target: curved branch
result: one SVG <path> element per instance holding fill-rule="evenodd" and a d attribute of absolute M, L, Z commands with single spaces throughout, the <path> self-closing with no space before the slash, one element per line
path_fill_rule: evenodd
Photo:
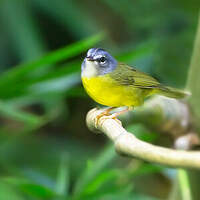
<path fill-rule="evenodd" d="M 141 159 L 147 161 L 165 165 L 172 167 L 193 168 L 200 169 L 200 152 L 196 152 L 180 150 L 175 150 L 167 148 L 156 146 L 142 141 L 138 139 L 132 134 L 126 131 L 117 121 L 113 119 L 109 119 L 109 118 L 105 116 L 101 117 L 98 121 L 97 128 L 95 125 L 96 118 L 102 111 L 95 108 L 88 112 L 86 120 L 88 126 L 90 130 L 97 132 L 103 132 L 109 138 L 114 142 L 115 148 L 118 153 L 124 154 L 133 157 Z"/>

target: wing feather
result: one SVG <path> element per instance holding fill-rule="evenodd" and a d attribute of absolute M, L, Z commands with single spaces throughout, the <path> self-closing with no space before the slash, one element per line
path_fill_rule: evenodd
<path fill-rule="evenodd" d="M 135 87 L 142 88 L 156 88 L 160 86 L 160 83 L 154 78 L 138 70 L 123 63 L 118 63 L 118 65 L 117 67 L 111 75 L 116 81 L 123 85 L 131 85 Z"/>

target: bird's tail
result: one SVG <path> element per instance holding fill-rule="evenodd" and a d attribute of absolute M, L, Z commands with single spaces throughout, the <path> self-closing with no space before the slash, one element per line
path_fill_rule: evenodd
<path fill-rule="evenodd" d="M 161 86 L 160 85 L 158 93 L 167 97 L 181 99 L 191 95 L 191 93 L 177 89 L 171 87 Z"/>

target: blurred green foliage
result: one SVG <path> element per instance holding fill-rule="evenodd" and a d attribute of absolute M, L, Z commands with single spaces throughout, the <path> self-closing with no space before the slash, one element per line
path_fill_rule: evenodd
<path fill-rule="evenodd" d="M 143 0 L 129 1 L 100 0 L 96 1 L 86 0 L 0 0 L 0 72 L 0 193 L 0 200 L 43 199 L 84 199 L 123 200 L 133 199 L 138 200 L 166 198 L 168 196 L 173 179 L 168 175 L 168 169 L 135 160 L 131 160 L 117 156 L 111 144 L 107 144 L 101 136 L 91 134 L 85 126 L 85 114 L 94 104 L 85 93 L 80 83 L 80 66 L 86 51 L 93 46 L 100 46 L 105 48 L 120 60 L 126 62 L 152 74 L 163 82 L 184 88 L 191 52 L 197 18 L 198 1 L 195 8 L 187 1 L 171 1 Z M 136 125 L 131 124 L 127 128 L 144 141 L 159 143 L 159 135 L 148 130 L 142 124 Z"/>

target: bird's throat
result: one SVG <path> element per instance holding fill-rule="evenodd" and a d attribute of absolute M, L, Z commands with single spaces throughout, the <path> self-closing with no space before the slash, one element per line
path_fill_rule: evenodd
<path fill-rule="evenodd" d="M 84 65 L 84 69 L 83 67 L 81 75 L 83 77 L 91 78 L 94 77 L 98 75 L 98 70 L 97 70 L 95 65 L 94 62 L 88 61 L 86 60 Z"/>

